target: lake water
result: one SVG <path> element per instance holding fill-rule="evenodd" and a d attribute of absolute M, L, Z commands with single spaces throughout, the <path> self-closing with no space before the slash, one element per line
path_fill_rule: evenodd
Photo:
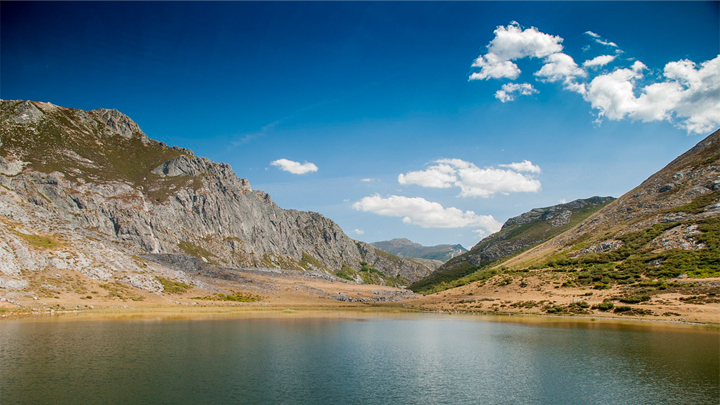
<path fill-rule="evenodd" d="M 719 332 L 655 325 L 638 325 L 590 322 L 517 323 L 470 316 L 370 316 L 310 317 L 299 313 L 258 319 L 213 319 L 63 320 L 59 321 L 31 319 L 0 321 L 0 404 L 231 404 L 235 403 L 330 404 L 718 404 L 720 400 L 720 336 Z"/>

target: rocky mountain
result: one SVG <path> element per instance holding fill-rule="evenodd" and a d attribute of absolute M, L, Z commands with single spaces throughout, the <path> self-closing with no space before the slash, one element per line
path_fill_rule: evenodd
<path fill-rule="evenodd" d="M 370 243 L 375 247 L 389 253 L 405 258 L 414 259 L 418 258 L 444 262 L 468 251 L 462 245 L 456 244 L 457 245 L 444 244 L 433 246 L 424 246 L 404 238 L 397 238 L 387 241 L 382 241 Z"/>
<path fill-rule="evenodd" d="M 47 103 L 2 100 L 0 106 L 0 183 L 3 196 L 0 204 L 0 272 L 5 284 L 22 281 L 23 271 L 76 265 L 91 277 L 112 277 L 113 272 L 122 271 L 139 275 L 148 271 L 131 257 L 142 257 L 160 264 L 166 255 L 182 255 L 227 268 L 263 268 L 319 272 L 361 281 L 364 274 L 374 270 L 377 283 L 392 279 L 394 283 L 403 284 L 418 280 L 431 270 L 419 263 L 387 254 L 367 244 L 350 239 L 337 224 L 317 213 L 280 209 L 266 192 L 252 189 L 247 179 L 238 178 L 229 165 L 195 156 L 191 150 L 168 146 L 148 138 L 130 118 L 115 110 L 101 109 L 86 111 L 61 107 Z M 32 252 L 38 240 L 73 246 L 74 258 Z M 95 251 L 116 252 L 116 259 Z"/>
<path fill-rule="evenodd" d="M 593 197 L 588 199 L 580 199 L 568 203 L 542 208 L 537 208 L 506 221 L 500 231 L 485 238 L 467 252 L 451 259 L 437 269 L 429 276 L 411 285 L 411 289 L 417 292 L 428 292 L 442 290 L 453 286 L 453 282 L 466 276 L 476 271 L 528 249 L 548 240 L 572 227 L 605 205 L 615 199 L 611 197 Z"/>

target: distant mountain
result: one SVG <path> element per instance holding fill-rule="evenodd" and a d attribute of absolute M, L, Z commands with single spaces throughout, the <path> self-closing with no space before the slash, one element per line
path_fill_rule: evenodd
<path fill-rule="evenodd" d="M 462 245 L 458 244 L 454 245 L 444 244 L 433 246 L 424 246 L 404 238 L 398 238 L 387 241 L 382 241 L 371 243 L 371 245 L 386 252 L 405 258 L 411 259 L 416 258 L 434 260 L 444 262 L 468 251 Z"/>
<path fill-rule="evenodd" d="M 580 199 L 567 203 L 544 208 L 537 208 L 521 215 L 507 220 L 500 231 L 485 238 L 476 245 L 469 251 L 450 260 L 441 266 L 428 276 L 410 286 L 414 291 L 426 293 L 445 289 L 453 286 L 453 282 L 480 269 L 501 261 L 550 239 L 569 229 L 605 205 L 615 199 L 611 197 L 593 197 L 588 199 Z"/>
<path fill-rule="evenodd" d="M 148 138 L 130 118 L 116 110 L 102 109 L 87 111 L 61 107 L 48 103 L 2 100 L 0 108 L 0 209 L 9 219 L 0 221 L 0 285 L 22 281 L 22 269 L 73 268 L 90 277 L 101 279 L 148 279 L 135 284 L 161 288 L 152 274 L 143 277 L 140 256 L 165 263 L 168 255 L 181 255 L 229 268 L 262 268 L 309 271 L 351 279 L 393 284 L 406 284 L 426 276 L 431 270 L 419 263 L 387 254 L 365 243 L 351 240 L 336 223 L 317 213 L 280 209 L 267 193 L 252 189 L 248 180 L 237 177 L 229 165 L 195 156 L 190 150 L 168 146 Z M 58 235 L 54 238 L 73 248 L 69 252 L 39 255 L 37 261 L 27 252 L 33 249 L 34 231 Z M 121 249 L 126 256 L 90 258 L 100 249 L 90 247 L 102 243 L 110 251 Z"/>

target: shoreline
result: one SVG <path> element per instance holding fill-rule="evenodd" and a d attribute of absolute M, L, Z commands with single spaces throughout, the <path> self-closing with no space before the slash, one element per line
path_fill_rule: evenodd
<path fill-rule="evenodd" d="M 439 318 L 459 317 L 488 322 L 507 322 L 533 326 L 584 326 L 594 325 L 601 328 L 620 327 L 660 328 L 665 329 L 702 331 L 720 333 L 720 323 L 708 323 L 634 317 L 576 315 L 549 315 L 533 313 L 504 313 L 500 312 L 486 313 L 440 310 L 425 310 L 404 306 L 297 306 L 293 307 L 223 306 L 184 307 L 162 306 L 155 306 L 124 308 L 101 308 L 51 311 L 7 310 L 0 314 L 0 322 L 25 321 L 41 322 L 88 321 L 177 321 L 276 319 L 310 320 L 314 319 L 359 320 L 365 318 L 402 318 L 435 316 Z"/>

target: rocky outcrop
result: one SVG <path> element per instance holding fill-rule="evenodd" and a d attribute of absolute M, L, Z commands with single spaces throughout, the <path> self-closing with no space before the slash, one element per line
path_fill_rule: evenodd
<path fill-rule="evenodd" d="M 335 272 L 345 267 L 359 269 L 362 262 L 368 262 L 387 275 L 401 275 L 412 282 L 431 272 L 426 266 L 405 259 L 388 260 L 372 247 L 360 247 L 342 231 L 337 224 L 317 213 L 280 209 L 266 192 L 252 190 L 248 180 L 238 178 L 229 165 L 198 157 L 186 149 L 172 148 L 148 138 L 132 120 L 118 111 L 103 109 L 84 111 L 59 107 L 44 103 L 3 100 L 0 111 L 0 184 L 26 201 L 52 215 L 52 221 L 61 221 L 98 239 L 122 245 L 140 254 L 181 254 L 226 267 L 254 267 Z"/>

